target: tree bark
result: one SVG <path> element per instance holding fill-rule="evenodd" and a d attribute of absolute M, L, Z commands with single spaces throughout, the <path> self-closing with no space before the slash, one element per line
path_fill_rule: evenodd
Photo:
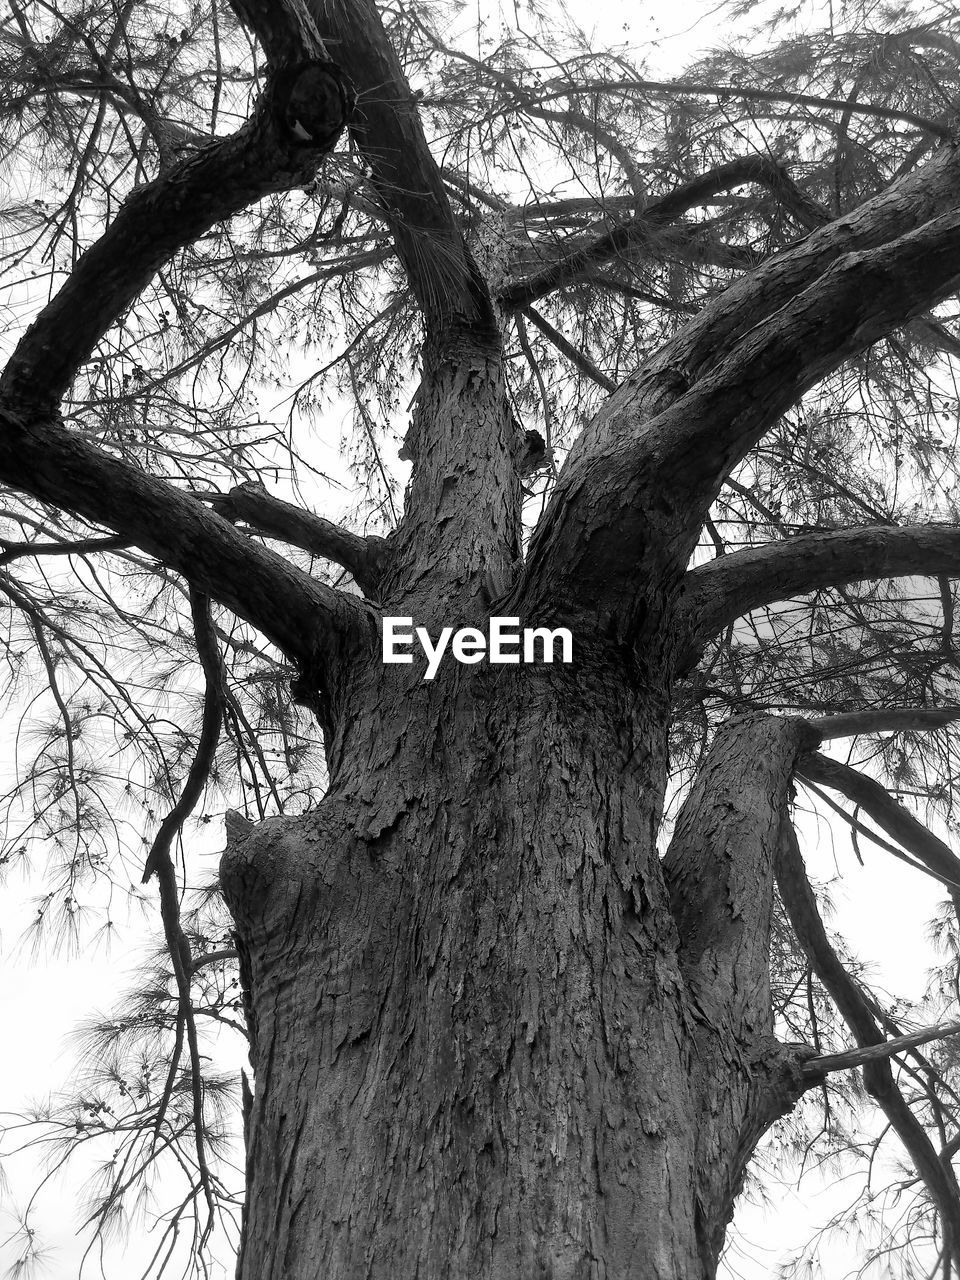
<path fill-rule="evenodd" d="M 622 674 L 599 665 L 578 673 L 593 686 L 588 715 L 569 674 L 543 676 L 541 668 L 453 667 L 427 685 L 403 666 L 370 670 L 362 681 L 329 795 L 310 819 L 268 822 L 224 856 L 223 881 L 249 967 L 256 1078 L 244 1251 L 237 1275 L 246 1280 L 402 1275 L 500 1277 L 646 1276 L 662 1280 L 701 1275 L 694 1221 L 695 1155 L 684 1010 L 672 925 L 656 866 L 654 836 L 665 766 L 663 720 L 625 690 Z"/>
<path fill-rule="evenodd" d="M 422 681 L 423 663 L 382 665 L 379 653 L 354 667 L 330 752 L 331 788 L 317 811 L 304 818 L 270 820 L 227 847 L 221 881 L 236 924 L 248 999 L 256 1085 L 248 1151 L 248 1199 L 238 1280 L 305 1280 L 387 1276 L 687 1280 L 712 1278 L 744 1164 L 761 1134 L 804 1088 L 792 1058 L 772 1039 L 768 1008 L 744 1017 L 744 992 L 765 993 L 773 850 L 793 760 L 805 739 L 801 721 L 751 721 L 749 744 L 733 727 L 697 802 L 722 811 L 733 783 L 722 752 L 775 748 L 776 763 L 760 787 L 768 808 L 731 856 L 757 905 L 730 989 L 717 985 L 714 1005 L 690 970 L 695 894 L 670 900 L 655 842 L 667 776 L 668 660 L 657 670 L 612 646 L 583 643 L 572 666 L 441 665 L 435 681 Z M 462 621 L 483 627 L 480 610 Z M 399 597 L 384 611 L 403 613 Z"/>

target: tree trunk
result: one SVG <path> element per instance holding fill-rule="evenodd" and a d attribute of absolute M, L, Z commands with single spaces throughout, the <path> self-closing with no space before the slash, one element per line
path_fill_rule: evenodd
<path fill-rule="evenodd" d="M 248 1202 L 239 1280 L 334 1280 L 341 1277 L 590 1277 L 683 1280 L 712 1276 L 730 1207 L 712 1188 L 739 1180 L 745 1133 L 753 1144 L 776 1112 L 752 1085 L 772 1076 L 767 1059 L 731 1052 L 725 1064 L 735 1106 L 713 1105 L 725 1082 L 702 1078 L 697 1045 L 704 1017 L 681 968 L 677 934 L 654 843 L 666 781 L 667 695 L 630 660 L 580 652 L 573 666 L 442 665 L 434 682 L 421 681 L 422 666 L 382 666 L 376 654 L 347 693 L 330 791 L 317 812 L 303 818 L 270 820 L 224 854 L 223 885 L 237 924 L 249 997 L 256 1085 L 248 1148 Z"/>

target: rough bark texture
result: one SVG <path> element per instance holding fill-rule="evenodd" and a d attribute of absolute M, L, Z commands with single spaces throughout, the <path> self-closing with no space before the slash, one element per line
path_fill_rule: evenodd
<path fill-rule="evenodd" d="M 222 880 L 237 926 L 249 987 L 257 1088 L 249 1156 L 249 1204 L 241 1280 L 316 1276 L 643 1277 L 665 1280 L 712 1276 L 744 1167 L 760 1135 L 803 1091 L 793 1058 L 772 1039 L 766 947 L 774 851 L 794 757 L 817 737 L 802 722 L 761 719 L 733 725 L 717 744 L 700 788 L 688 802 L 667 862 L 672 907 L 655 843 L 666 776 L 666 695 L 631 658 L 588 649 L 571 668 L 446 666 L 431 684 L 413 667 L 365 664 L 348 696 L 330 793 L 310 818 L 268 822 L 226 850 Z M 744 771 L 744 759 L 762 760 L 760 772 Z"/>

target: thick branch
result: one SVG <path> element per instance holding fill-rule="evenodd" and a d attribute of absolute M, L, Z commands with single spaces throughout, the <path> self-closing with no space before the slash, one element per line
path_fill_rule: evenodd
<path fill-rule="evenodd" d="M 804 720 L 752 714 L 725 723 L 718 732 L 699 775 L 681 809 L 672 840 L 662 865 L 680 938 L 682 965 L 714 1023 L 732 1026 L 743 1039 L 772 1034 L 769 989 L 768 951 L 774 856 L 789 785 L 799 753 L 816 745 L 817 737 Z"/>
<path fill-rule="evenodd" d="M 404 450 L 414 463 L 404 516 L 395 544 L 390 589 L 429 574 L 439 590 L 475 596 L 487 572 L 497 581 L 510 580 L 517 556 L 520 495 L 514 456 L 521 440 L 510 413 L 502 371 L 500 331 L 488 289 L 469 252 L 448 200 L 442 174 L 428 147 L 415 99 L 372 0 L 233 0 L 242 19 L 258 37 L 271 61 L 282 58 L 301 37 L 304 13 L 351 80 L 358 94 L 358 108 L 351 122 L 351 135 L 368 166 L 371 182 L 392 232 L 399 255 L 425 320 L 423 374 Z"/>
<path fill-rule="evenodd" d="M 698 649 L 735 619 L 759 607 L 820 589 L 866 580 L 907 576 L 960 575 L 960 529 L 939 525 L 922 526 L 874 526 L 806 535 L 728 554 L 691 569 L 684 578 L 683 612 L 690 625 Z"/>
<path fill-rule="evenodd" d="M 640 455 L 647 458 L 654 440 L 666 484 L 678 485 L 693 498 L 698 518 L 715 495 L 724 477 L 771 425 L 810 388 L 847 359 L 953 292 L 960 280 L 960 209 L 954 208 L 917 229 L 879 247 L 850 252 L 837 259 L 816 281 L 747 335 L 725 357 L 660 423 L 651 424 L 648 440 L 641 440 Z"/>
<path fill-rule="evenodd" d="M 812 889 L 808 881 L 797 838 L 789 819 L 783 821 L 777 866 L 777 879 L 782 900 L 795 933 L 811 966 L 824 985 L 860 1047 L 885 1045 L 885 1038 L 860 987 L 844 968 L 828 939 Z M 870 1059 L 864 1066 L 864 1082 L 901 1140 L 941 1215 L 947 1246 L 956 1265 L 960 1266 L 960 1193 L 952 1169 L 941 1162 L 923 1126 L 911 1110 L 894 1081 L 888 1058 Z"/>
<path fill-rule="evenodd" d="M 136 544 L 257 627 L 292 660 L 313 673 L 322 659 L 360 642 L 372 624 L 369 610 L 361 601 L 321 584 L 275 553 L 251 540 L 192 496 L 103 451 L 54 421 L 26 424 L 11 415 L 0 413 L 0 479 L 32 496 L 114 530 L 126 540 Z"/>
<path fill-rule="evenodd" d="M 234 135 L 210 144 L 167 170 L 161 177 L 133 190 L 102 237 L 82 256 L 58 294 L 44 308 L 22 338 L 0 379 L 0 400 L 20 412 L 46 414 L 55 408 L 93 347 L 162 266 L 178 249 L 195 241 L 211 227 L 271 193 L 288 190 L 309 181 L 327 147 L 304 146 L 286 127 L 284 96 L 296 91 L 296 78 L 280 90 L 272 89 L 258 105 L 250 121 Z M 345 124 L 344 101 L 331 90 L 329 129 L 335 137 Z"/>
<path fill-rule="evenodd" d="M 678 373 L 687 387 L 721 361 L 731 349 L 731 345 L 809 286 L 843 255 L 881 246 L 954 209 L 960 201 L 960 151 L 951 145 L 939 148 L 925 165 L 907 174 L 859 206 L 808 235 L 799 244 L 771 258 L 749 275 L 737 280 L 709 304 L 650 360 L 638 376 L 636 403 L 650 417 L 676 398 Z"/>
<path fill-rule="evenodd" d="M 419 116 L 418 106 L 372 0 L 232 0 L 241 20 L 257 37 L 273 65 L 301 54 L 310 38 L 329 48 L 357 90 L 358 106 L 351 123 L 351 135 L 370 168 L 372 182 L 389 223 L 399 255 L 424 316 L 428 331 L 438 341 L 463 325 L 482 329 L 488 341 L 497 342 L 498 332 L 487 290 L 468 252 L 448 201 L 441 171 L 430 152 Z"/>
<path fill-rule="evenodd" d="M 730 288 L 659 352 L 643 371 L 613 394 L 570 453 L 548 507 L 531 542 L 525 588 L 542 610 L 550 606 L 543 596 L 577 602 L 603 625 L 629 638 L 653 605 L 662 610 L 662 601 L 646 599 L 647 586 L 682 568 L 693 548 L 704 516 L 723 479 L 770 425 L 811 386 L 849 357 L 953 291 L 960 276 L 960 157 L 946 147 L 931 164 L 849 215 L 810 235 L 804 243 Z"/>
<path fill-rule="evenodd" d="M 769 945 L 777 842 L 797 754 L 815 739 L 803 720 L 752 715 L 729 721 L 718 732 L 702 768 L 680 811 L 673 838 L 662 864 L 680 940 L 680 963 L 693 997 L 693 1007 L 703 1014 L 695 1029 L 696 1046 L 694 1076 L 701 1099 L 698 1129 L 698 1174 L 704 1213 L 703 1229 L 718 1249 L 746 1163 L 765 1129 L 792 1106 L 803 1090 L 790 1062 L 774 1047 L 769 965 Z M 740 1136 L 734 1153 L 716 1135 L 731 1130 Z"/>
<path fill-rule="evenodd" d="M 386 540 L 380 537 L 359 535 L 293 504 L 272 496 L 258 482 L 249 482 L 235 487 L 224 495 L 208 495 L 206 499 L 220 515 L 231 521 L 238 520 L 267 537 L 282 541 L 334 562 L 347 569 L 367 596 L 376 596 L 386 557 Z"/>

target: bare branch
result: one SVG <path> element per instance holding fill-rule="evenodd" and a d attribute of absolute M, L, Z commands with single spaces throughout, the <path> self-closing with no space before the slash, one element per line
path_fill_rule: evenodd
<path fill-rule="evenodd" d="M 59 542 L 36 542 L 17 544 L 0 539 L 0 544 L 4 549 L 0 554 L 0 565 L 4 565 L 16 559 L 27 557 L 39 557 L 69 555 L 83 555 L 95 552 L 105 552 L 124 549 L 130 544 L 120 536 L 106 538 L 90 538 Z"/>
<path fill-rule="evenodd" d="M 684 578 L 682 611 L 694 635 L 697 649 L 737 618 L 757 608 L 820 589 L 871 579 L 910 576 L 960 575 L 960 529 L 945 525 L 895 526 L 886 525 L 832 531 L 801 536 L 735 552 L 691 569 Z"/>
<path fill-rule="evenodd" d="M 175 1042 L 165 1084 L 157 1109 L 155 1132 L 159 1134 L 174 1086 L 185 1032 L 189 1049 L 193 1111 L 193 1123 L 199 1176 L 207 1203 L 209 1216 L 205 1234 L 211 1230 L 215 1209 L 204 1139 L 202 1068 L 191 994 L 192 953 L 180 921 L 179 891 L 174 861 L 171 853 L 172 843 L 202 794 L 212 763 L 222 723 L 224 702 L 224 674 L 210 610 L 209 597 L 191 589 L 191 604 L 197 648 L 205 676 L 203 721 L 197 749 L 179 798 L 161 824 L 147 858 L 142 879 L 144 884 L 156 873 L 159 886 L 161 915 L 167 947 L 177 986 L 178 1004 Z"/>
<path fill-rule="evenodd" d="M 241 520 L 252 529 L 268 537 L 291 544 L 318 556 L 331 560 L 347 569 L 367 596 L 376 596 L 387 552 L 387 541 L 382 537 L 358 535 L 295 505 L 272 496 L 257 482 L 247 482 L 221 495 L 205 495 L 204 500 L 229 521 Z"/>
<path fill-rule="evenodd" d="M 818 753 L 811 753 L 802 757 L 797 764 L 797 776 L 837 790 L 863 809 L 878 826 L 951 886 L 951 897 L 960 912 L 960 860 L 944 842 L 937 837 L 896 800 L 889 793 L 881 784 L 850 766 Z"/>
<path fill-rule="evenodd" d="M 837 1055 L 826 1055 L 805 1060 L 801 1068 L 803 1075 L 818 1081 L 831 1072 L 848 1069 L 896 1056 L 904 1050 L 934 1041 L 941 1040 L 960 1034 L 960 1021 L 926 1027 L 918 1031 L 888 1040 L 880 1044 L 857 1048 Z"/>
<path fill-rule="evenodd" d="M 516 309 L 534 324 L 549 340 L 577 369 L 606 390 L 611 391 L 616 389 L 617 384 L 592 363 L 588 357 L 575 346 L 534 308 L 528 305 L 521 305 Z"/>
<path fill-rule="evenodd" d="M 201 797 L 211 769 L 223 721 L 225 674 L 218 646 L 208 598 L 191 588 L 190 597 L 198 655 L 203 669 L 205 682 L 202 721 L 196 751 L 178 800 L 162 822 L 153 842 L 144 867 L 142 883 L 147 883 L 154 873 L 158 873 L 161 865 L 171 861 L 172 844 Z"/>
<path fill-rule="evenodd" d="M 960 707 L 933 709 L 909 707 L 881 709 L 847 713 L 816 719 L 809 722 L 819 735 L 821 741 L 864 734 L 933 731 L 951 723 L 960 717 Z"/>

